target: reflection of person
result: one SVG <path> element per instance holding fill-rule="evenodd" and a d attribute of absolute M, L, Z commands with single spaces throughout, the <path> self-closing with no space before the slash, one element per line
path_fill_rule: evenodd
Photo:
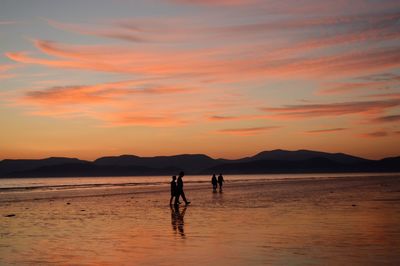
<path fill-rule="evenodd" d="M 218 178 L 219 190 L 222 191 L 222 187 L 223 185 L 224 179 L 222 175 L 223 174 L 219 174 Z"/>
<path fill-rule="evenodd" d="M 184 231 L 184 216 L 187 208 L 185 206 L 182 211 L 182 212 L 179 211 L 179 207 L 176 205 L 174 206 L 170 205 L 171 211 L 171 221 L 172 227 L 175 232 L 179 232 L 182 237 L 185 236 Z"/>
<path fill-rule="evenodd" d="M 211 181 L 213 187 L 213 191 L 216 191 L 217 187 L 217 179 L 215 174 L 213 174 Z"/>
<path fill-rule="evenodd" d="M 179 199 L 179 197 L 183 197 L 182 198 L 187 206 L 189 203 L 190 205 L 190 201 L 187 201 L 183 188 L 183 181 L 182 179 L 184 175 L 184 171 L 180 172 L 177 181 L 177 193 L 175 199 L 175 205 L 178 205 Z"/>
<path fill-rule="evenodd" d="M 176 176 L 174 176 L 176 175 L 172 176 L 172 181 L 170 183 L 171 192 L 170 205 L 172 204 L 172 201 L 174 197 L 177 197 L 177 189 L 176 180 Z M 178 203 L 179 205 L 179 202 Z"/>

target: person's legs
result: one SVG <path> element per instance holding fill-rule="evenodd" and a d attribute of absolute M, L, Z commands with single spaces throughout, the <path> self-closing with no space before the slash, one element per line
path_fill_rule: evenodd
<path fill-rule="evenodd" d="M 191 204 L 189 203 L 191 202 L 186 199 L 184 191 L 182 191 L 181 196 L 184 201 L 186 205 Z"/>
<path fill-rule="evenodd" d="M 179 203 L 179 201 L 180 193 L 177 193 L 175 197 L 175 203 L 173 204 L 178 205 Z"/>
<path fill-rule="evenodd" d="M 181 195 L 181 196 L 185 203 L 187 203 L 186 196 L 185 198 L 185 194 L 182 190 Z"/>

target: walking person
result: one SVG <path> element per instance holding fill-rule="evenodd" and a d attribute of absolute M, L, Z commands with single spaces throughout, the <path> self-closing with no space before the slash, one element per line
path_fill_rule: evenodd
<path fill-rule="evenodd" d="M 213 174 L 211 181 L 213 187 L 213 191 L 216 192 L 217 186 L 217 179 L 215 174 Z"/>
<path fill-rule="evenodd" d="M 187 206 L 188 205 L 190 204 L 190 201 L 187 201 L 183 188 L 183 181 L 182 179 L 184 175 L 184 171 L 180 172 L 177 180 L 177 193 L 175 199 L 175 205 L 178 205 L 179 199 L 179 197 L 183 197 L 182 198 Z"/>
<path fill-rule="evenodd" d="M 170 201 L 170 205 L 172 205 L 172 201 L 175 196 L 176 199 L 177 195 L 177 191 L 176 176 L 174 176 L 176 175 L 172 176 L 172 181 L 170 183 L 171 196 Z M 179 202 L 178 203 L 179 205 Z"/>
<path fill-rule="evenodd" d="M 223 178 L 222 174 L 219 174 L 218 179 L 219 189 L 220 193 L 222 191 L 222 187 L 224 182 L 224 178 Z"/>

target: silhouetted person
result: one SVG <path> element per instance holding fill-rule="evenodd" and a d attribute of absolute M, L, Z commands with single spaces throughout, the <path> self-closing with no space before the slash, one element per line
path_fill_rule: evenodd
<path fill-rule="evenodd" d="M 224 178 L 223 178 L 222 174 L 219 174 L 218 178 L 219 190 L 222 191 L 222 187 L 224 182 Z"/>
<path fill-rule="evenodd" d="M 176 199 L 177 195 L 177 191 L 176 176 L 174 176 L 176 175 L 172 176 L 172 181 L 170 183 L 171 192 L 170 205 L 172 204 L 172 201 L 175 196 Z M 179 202 L 178 203 L 179 205 Z"/>
<path fill-rule="evenodd" d="M 184 175 L 184 172 L 180 172 L 177 181 L 177 193 L 175 199 L 175 205 L 178 205 L 179 199 L 179 197 L 183 197 L 182 198 L 187 206 L 189 203 L 190 205 L 190 201 L 187 201 L 183 188 L 183 181 L 182 179 Z"/>
<path fill-rule="evenodd" d="M 215 174 L 213 174 L 211 181 L 213 187 L 213 191 L 215 192 L 217 188 L 217 179 Z"/>
<path fill-rule="evenodd" d="M 185 236 L 184 231 L 184 216 L 187 208 L 185 206 L 182 211 L 181 213 L 179 210 L 179 209 L 178 205 L 173 205 L 175 206 L 170 205 L 171 211 L 171 221 L 172 227 L 175 232 L 179 232 L 182 237 L 184 237 Z"/>

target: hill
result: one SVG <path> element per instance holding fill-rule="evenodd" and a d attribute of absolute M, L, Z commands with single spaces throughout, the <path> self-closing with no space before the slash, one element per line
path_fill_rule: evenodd
<path fill-rule="evenodd" d="M 282 150 L 262 151 L 254 156 L 234 160 L 214 159 L 204 154 L 185 154 L 168 156 L 143 157 L 132 155 L 128 155 L 101 157 L 92 162 L 72 158 L 56 157 L 34 160 L 15 160 L 7 159 L 0 162 L 0 177 L 51 177 L 86 176 L 120 176 L 143 175 L 170 175 L 175 174 L 182 170 L 190 174 L 210 174 L 214 173 L 235 174 L 289 173 L 336 172 L 400 172 L 400 157 L 385 158 L 381 160 L 370 160 L 342 153 L 330 153 L 306 150 L 290 151 Z"/>

